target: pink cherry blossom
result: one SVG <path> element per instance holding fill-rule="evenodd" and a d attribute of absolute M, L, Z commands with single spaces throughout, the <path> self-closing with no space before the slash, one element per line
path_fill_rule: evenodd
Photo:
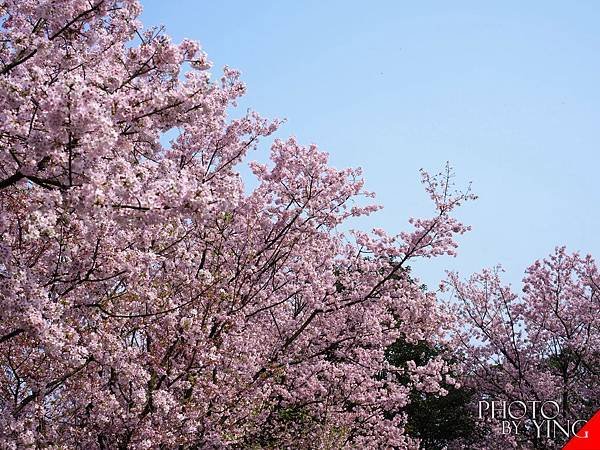
<path fill-rule="evenodd" d="M 286 448 L 415 448 L 419 443 L 405 432 L 403 414 L 386 414 L 407 405 L 411 388 L 443 394 L 440 383 L 449 370 L 441 359 L 407 369 L 412 381 L 406 386 L 377 377 L 387 367 L 383 350 L 396 339 L 437 341 L 446 318 L 436 305 L 435 295 L 423 291 L 407 269 L 413 258 L 455 253 L 454 236 L 468 230 L 450 215 L 471 194 L 451 193 L 450 172 L 423 178 L 437 211 L 432 219 L 413 219 L 414 230 L 396 235 L 343 231 L 346 219 L 369 214 L 379 208 L 369 203 L 359 169 L 334 170 L 317 146 L 304 146 L 292 139 L 274 141 L 269 165 L 250 164 L 259 184 L 247 195 L 238 170 L 260 139 L 273 133 L 279 125 L 252 112 L 236 116 L 234 105 L 245 89 L 236 70 L 225 68 L 220 79 L 211 82 L 209 61 L 196 42 L 173 43 L 162 29 L 144 29 L 138 19 L 141 8 L 136 0 L 7 0 L 0 3 L 0 115 L 0 448 L 244 448 L 255 446 Z M 166 146 L 160 138 L 173 129 L 177 136 Z"/>
<path fill-rule="evenodd" d="M 600 364 L 600 318 L 598 314 L 600 303 L 600 278 L 598 267 L 592 257 L 575 253 L 569 254 L 564 247 L 558 247 L 548 258 L 537 261 L 528 268 L 524 280 L 522 295 L 518 295 L 501 283 L 499 268 L 474 275 L 467 281 L 462 281 L 457 274 L 450 274 L 450 284 L 454 287 L 455 301 L 451 303 L 455 316 L 462 320 L 455 322 L 454 341 L 465 368 L 464 381 L 475 390 L 477 399 L 489 398 L 499 401 L 543 402 L 554 401 L 561 407 L 559 419 L 563 425 L 569 421 L 588 420 L 599 408 Z M 532 424 L 533 412 L 530 408 L 524 420 L 529 424 L 528 431 L 517 436 L 501 435 L 495 423 L 488 431 L 497 435 L 494 439 L 508 444 L 508 439 L 515 439 L 522 448 L 561 448 L 565 440 L 564 433 L 547 440 L 547 435 L 539 438 Z"/>

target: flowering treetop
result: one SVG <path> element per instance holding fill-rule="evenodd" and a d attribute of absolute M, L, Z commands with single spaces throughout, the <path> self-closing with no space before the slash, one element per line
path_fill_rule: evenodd
<path fill-rule="evenodd" d="M 460 280 L 457 274 L 451 274 L 450 281 L 456 294 L 454 332 L 455 346 L 464 356 L 465 377 L 469 386 L 474 388 L 481 399 L 512 402 L 526 406 L 523 411 L 516 409 L 514 415 L 524 415 L 519 436 L 502 436 L 496 441 L 499 449 L 507 446 L 506 438 L 511 438 L 526 448 L 561 448 L 567 439 L 564 434 L 537 429 L 534 422 L 540 415 L 533 406 L 552 401 L 556 406 L 549 406 L 548 416 L 556 415 L 562 426 L 567 428 L 577 421 L 582 421 L 579 426 L 593 415 L 600 406 L 598 393 L 600 384 L 600 318 L 598 314 L 600 306 L 600 274 L 593 258 L 575 253 L 569 254 L 564 247 L 558 247 L 548 258 L 537 261 L 528 268 L 523 283 L 523 294 L 519 296 L 501 282 L 499 269 L 486 271 L 472 276 L 466 281 Z"/>
<path fill-rule="evenodd" d="M 437 209 L 434 218 L 412 220 L 413 230 L 393 237 L 384 232 L 344 234 L 337 227 L 349 217 L 371 214 L 377 207 L 353 201 L 365 195 L 359 170 L 335 170 L 327 165 L 327 156 L 314 146 L 304 147 L 292 139 L 273 143 L 270 165 L 250 164 L 259 185 L 247 195 L 237 168 L 261 137 L 272 134 L 278 125 L 251 112 L 234 120 L 226 114 L 245 90 L 237 72 L 226 67 L 219 81 L 211 81 L 207 57 L 192 40 L 174 44 L 160 29 L 144 30 L 139 22 L 140 5 L 134 0 L 10 0 L 0 2 L 0 115 L 0 445 L 9 448 L 34 445 L 102 448 L 295 446 L 415 446 L 403 430 L 404 415 L 392 413 L 408 403 L 411 389 L 442 393 L 441 380 L 451 380 L 446 362 L 438 357 L 423 366 L 409 365 L 410 385 L 401 385 L 380 374 L 398 371 L 384 362 L 384 348 L 402 335 L 407 341 L 436 340 L 444 317 L 435 307 L 435 295 L 424 292 L 406 270 L 412 258 L 454 254 L 454 236 L 468 230 L 451 216 L 452 210 L 471 195 L 451 191 L 449 171 L 435 177 L 424 174 L 424 183 Z M 161 135 L 176 128 L 178 135 L 167 147 L 160 142 Z"/>

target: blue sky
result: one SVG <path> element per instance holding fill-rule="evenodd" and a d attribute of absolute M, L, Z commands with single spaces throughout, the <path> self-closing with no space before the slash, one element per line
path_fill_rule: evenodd
<path fill-rule="evenodd" d="M 382 211 L 356 225 L 364 228 L 381 227 L 393 233 L 407 228 L 407 217 L 431 214 L 431 206 L 419 183 L 418 168 L 439 171 L 447 160 L 454 166 L 459 186 L 471 181 L 478 200 L 464 206 L 457 215 L 474 229 L 460 240 L 459 256 L 416 264 L 416 272 L 426 283 L 435 285 L 448 267 L 466 274 L 500 263 L 506 268 L 506 280 L 518 285 L 525 268 L 560 244 L 600 258 L 599 222 L 600 110 L 600 3 L 593 1 L 412 2 L 302 1 L 294 2 L 240 1 L 219 2 L 142 0 L 144 25 L 163 24 L 176 42 L 187 36 L 200 42 L 214 64 L 215 76 L 225 64 L 240 70 L 249 90 L 240 108 L 250 107 L 266 117 L 288 119 L 276 137 L 296 136 L 301 143 L 315 143 L 330 153 L 332 166 L 362 166 L 368 189 L 376 192 Z M 264 159 L 269 147 L 265 144 L 253 159 Z"/>

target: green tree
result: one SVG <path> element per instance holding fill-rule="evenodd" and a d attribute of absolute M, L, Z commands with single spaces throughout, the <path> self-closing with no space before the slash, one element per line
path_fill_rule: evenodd
<path fill-rule="evenodd" d="M 467 439 L 475 432 L 475 423 L 468 406 L 474 393 L 468 388 L 455 386 L 444 382 L 443 387 L 448 391 L 447 395 L 443 396 L 415 390 L 410 394 L 411 401 L 402 412 L 408 415 L 406 430 L 409 434 L 421 440 L 421 448 L 429 450 L 441 450 L 445 448 L 453 441 L 460 439 Z M 410 343 L 403 339 L 399 339 L 386 350 L 386 360 L 391 364 L 397 367 L 406 367 L 408 361 L 414 361 L 418 367 L 424 365 L 435 356 L 447 354 L 448 350 L 442 346 L 433 346 L 424 341 Z M 399 376 L 398 383 L 409 383 L 408 377 Z"/>

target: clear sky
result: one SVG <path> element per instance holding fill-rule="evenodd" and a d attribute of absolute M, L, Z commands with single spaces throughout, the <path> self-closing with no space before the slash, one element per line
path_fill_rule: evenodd
<path fill-rule="evenodd" d="M 266 117 L 288 119 L 276 137 L 296 136 L 302 143 L 315 143 L 330 153 L 332 166 L 362 166 L 368 189 L 376 192 L 383 210 L 360 224 L 361 228 L 381 227 L 393 233 L 407 228 L 407 217 L 431 214 L 430 204 L 419 183 L 418 168 L 437 171 L 448 159 L 454 167 L 459 185 L 472 181 L 478 201 L 465 205 L 458 215 L 474 229 L 460 240 L 459 257 L 415 266 L 418 275 L 429 284 L 435 284 L 449 267 L 465 274 L 500 263 L 507 269 L 506 280 L 518 285 L 526 266 L 561 245 L 600 257 L 600 183 L 600 2 L 594 1 L 471 1 L 244 1 L 142 0 L 144 25 L 163 24 L 176 42 L 187 36 L 200 42 L 214 64 L 215 77 L 225 63 L 240 70 L 249 90 L 240 107 L 250 107 Z M 263 159 L 268 149 L 266 143 L 253 159 Z"/>

